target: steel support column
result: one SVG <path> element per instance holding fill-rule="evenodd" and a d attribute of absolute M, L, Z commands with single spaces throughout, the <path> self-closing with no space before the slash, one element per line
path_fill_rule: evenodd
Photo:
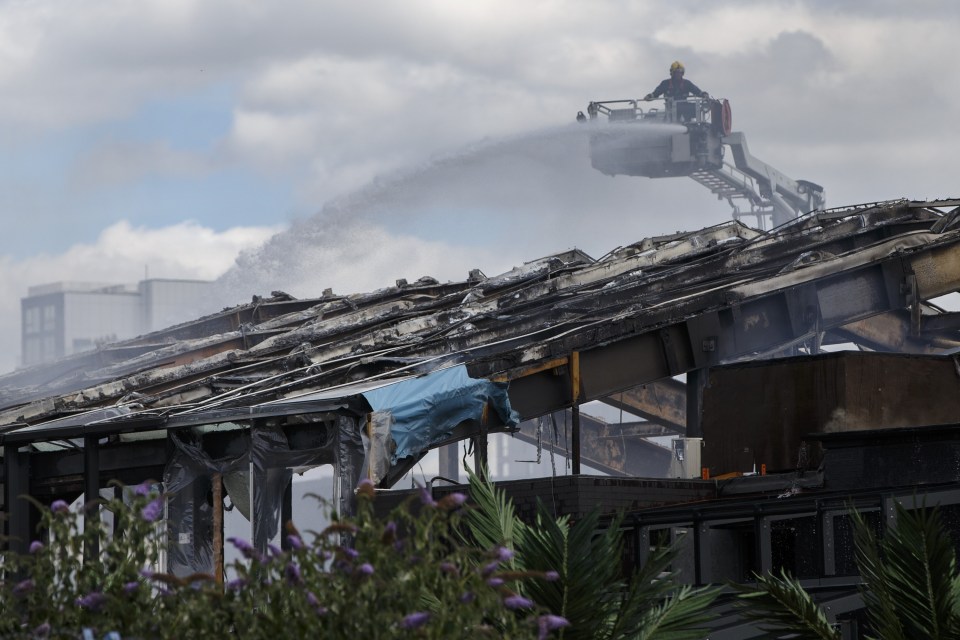
<path fill-rule="evenodd" d="M 28 546 L 31 538 L 30 523 L 30 503 L 21 496 L 29 495 L 29 464 L 30 460 L 28 451 L 19 451 L 18 445 L 5 445 L 4 450 L 4 504 L 7 515 L 6 522 L 7 548 L 12 551 L 25 554 L 28 550 Z"/>
<path fill-rule="evenodd" d="M 488 458 L 488 435 L 486 429 L 482 429 L 480 433 L 472 438 L 474 449 L 474 459 L 475 471 L 480 479 L 486 480 L 489 461 Z"/>
<path fill-rule="evenodd" d="M 280 524 L 281 540 L 281 548 L 289 551 L 290 547 L 286 533 L 286 527 L 288 522 L 292 521 L 293 517 L 292 496 L 292 489 L 293 481 L 291 476 L 287 483 L 283 493 L 281 505 L 281 520 Z"/>
<path fill-rule="evenodd" d="M 99 440 L 97 436 L 84 436 L 84 496 L 85 528 L 94 533 L 88 540 L 84 550 L 85 559 L 98 561 L 100 552 L 99 526 L 100 510 L 99 506 L 100 497 L 99 493 L 100 487 Z"/>
<path fill-rule="evenodd" d="M 686 398 L 686 437 L 697 438 L 702 437 L 702 423 L 703 393 L 709 378 L 709 373 L 707 369 L 692 369 L 687 373 Z"/>
<path fill-rule="evenodd" d="M 213 543 L 214 565 L 214 576 L 217 584 L 222 586 L 224 582 L 224 515 L 222 474 L 214 473 L 211 479 L 212 483 L 213 515 Z"/>
<path fill-rule="evenodd" d="M 755 566 L 758 567 L 758 573 L 765 575 L 772 571 L 772 546 L 770 522 L 768 518 L 758 511 L 755 516 L 754 521 L 755 545 Z"/>
<path fill-rule="evenodd" d="M 572 392 L 572 432 L 571 455 L 571 469 L 573 475 L 580 475 L 581 471 L 581 444 L 579 400 L 580 396 L 580 360 L 578 351 L 572 351 L 570 358 L 570 368 Z"/>

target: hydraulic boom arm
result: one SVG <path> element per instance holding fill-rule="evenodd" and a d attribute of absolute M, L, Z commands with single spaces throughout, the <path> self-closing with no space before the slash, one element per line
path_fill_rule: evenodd
<path fill-rule="evenodd" d="M 599 127 L 591 132 L 591 160 L 594 168 L 609 175 L 628 175 L 654 178 L 688 176 L 733 206 L 735 220 L 747 216 L 756 217 L 757 227 L 778 226 L 806 212 L 824 208 L 824 188 L 812 182 L 792 179 L 750 153 L 743 132 L 732 132 L 729 103 L 725 100 L 690 98 L 684 100 L 666 100 L 663 111 L 655 106 L 644 111 L 637 100 L 620 100 L 590 103 L 587 109 L 588 117 L 578 113 L 578 121 L 595 123 L 604 115 L 609 127 Z M 727 146 L 731 152 L 733 163 L 723 161 Z"/>

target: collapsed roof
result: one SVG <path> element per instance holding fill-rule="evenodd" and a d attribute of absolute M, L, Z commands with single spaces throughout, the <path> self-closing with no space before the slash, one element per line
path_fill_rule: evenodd
<path fill-rule="evenodd" d="M 596 260 L 575 249 L 536 260 L 492 278 L 473 270 L 465 281 L 441 283 L 429 277 L 368 293 L 300 300 L 279 292 L 207 317 L 58 361 L 0 376 L 0 443 L 56 446 L 67 438 L 151 428 L 196 425 L 303 411 L 310 399 L 327 407 L 367 398 L 355 406 L 358 412 L 374 410 L 366 394 L 376 386 L 459 367 L 472 380 L 482 380 L 506 390 L 507 397 L 494 416 L 442 425 L 391 462 L 381 481 L 388 486 L 429 449 L 482 432 L 516 428 L 516 422 L 718 364 L 800 350 L 814 352 L 829 342 L 855 342 L 864 348 L 921 353 L 941 352 L 960 346 L 957 317 L 928 301 L 960 288 L 960 200 L 917 202 L 902 200 L 816 212 L 764 234 L 734 222 L 622 246 Z"/>

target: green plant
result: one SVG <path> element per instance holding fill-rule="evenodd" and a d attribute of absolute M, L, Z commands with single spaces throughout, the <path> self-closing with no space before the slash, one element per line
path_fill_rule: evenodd
<path fill-rule="evenodd" d="M 436 502 L 424 491 L 416 515 L 407 501 L 382 522 L 373 515 L 373 485 L 364 481 L 357 492 L 358 514 L 347 519 L 332 515 L 332 524 L 322 531 L 302 534 L 288 522 L 287 550 L 271 547 L 263 552 L 242 539 L 231 540 L 246 558 L 232 566 L 236 579 L 219 586 L 210 575 L 198 574 L 182 578 L 154 571 L 163 534 L 156 525 L 164 499 L 143 485 L 127 493 L 127 500 L 112 500 L 104 506 L 115 514 L 122 535 L 107 536 L 99 519 L 88 519 L 84 526 L 62 501 L 43 509 L 42 526 L 48 541 L 34 540 L 27 555 L 6 554 L 2 560 L 6 576 L 18 576 L 0 583 L 0 638 L 77 638 L 81 629 L 90 629 L 99 637 L 110 631 L 125 637 L 158 639 L 230 635 L 240 638 L 275 639 L 312 637 L 404 638 L 499 637 L 543 639 L 569 623 L 538 605 L 523 592 L 522 585 L 551 579 L 547 574 L 512 570 L 507 552 L 500 546 L 485 548 L 462 544 L 458 537 L 465 496 L 456 493 Z M 99 558 L 83 557 L 84 545 L 96 534 L 104 540 Z"/>
<path fill-rule="evenodd" d="M 35 504 L 41 511 L 40 529 L 48 533 L 45 540 L 32 540 L 26 556 L 7 553 L 3 555 L 3 570 L 8 579 L 0 583 L 0 610 L 16 614 L 0 616 L 0 634 L 9 638 L 21 633 L 31 636 L 76 636 L 76 630 L 104 617 L 126 627 L 135 627 L 141 617 L 138 609 L 149 602 L 150 595 L 141 571 L 144 567 L 156 564 L 159 550 L 156 521 L 162 512 L 162 497 L 150 493 L 146 484 L 126 493 L 129 504 L 119 497 L 105 502 L 103 508 L 113 513 L 119 534 L 110 539 L 97 560 L 85 555 L 84 550 L 97 536 L 104 537 L 104 527 L 99 519 L 85 518 L 82 525 L 80 514 L 71 512 L 65 501 L 57 500 L 48 508 Z"/>
<path fill-rule="evenodd" d="M 517 569 L 532 572 L 556 572 L 558 580 L 534 582 L 522 585 L 529 596 L 552 612 L 569 620 L 571 627 L 561 630 L 561 636 L 570 640 L 642 638 L 652 640 L 695 640 L 707 636 L 702 626 L 712 618 L 708 610 L 719 591 L 714 588 L 678 587 L 676 574 L 668 569 L 677 555 L 674 549 L 661 549 L 652 553 L 641 570 L 631 576 L 620 576 L 623 540 L 619 517 L 601 529 L 599 512 L 595 511 L 575 523 L 566 516 L 554 518 L 540 504 L 534 523 L 527 525 L 517 516 L 512 501 L 489 483 L 470 472 L 470 491 L 477 508 L 468 511 L 465 517 L 471 539 L 482 545 L 503 544 L 515 552 L 514 562 Z"/>
<path fill-rule="evenodd" d="M 937 508 L 908 510 L 898 503 L 896 507 L 896 526 L 890 529 L 878 540 L 861 515 L 854 510 L 856 561 L 862 580 L 860 588 L 870 629 L 868 637 L 885 640 L 908 640 L 919 638 L 936 640 L 960 638 L 960 586 L 955 549 L 949 535 L 943 528 Z M 761 623 L 764 628 L 792 632 L 798 638 L 822 640 L 839 640 L 840 632 L 829 622 L 825 613 L 796 579 L 783 572 L 778 576 L 757 576 L 756 587 L 732 585 L 741 592 L 740 608 L 744 615 Z"/>

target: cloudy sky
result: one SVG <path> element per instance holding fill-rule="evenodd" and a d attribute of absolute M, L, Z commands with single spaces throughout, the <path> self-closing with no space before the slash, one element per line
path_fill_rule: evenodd
<path fill-rule="evenodd" d="M 0 371 L 14 367 L 19 359 L 19 299 L 30 285 L 66 280 L 134 282 L 144 277 L 222 278 L 221 302 L 236 303 L 278 288 L 305 298 L 330 287 L 339 293 L 368 290 L 427 275 L 460 280 L 475 266 L 491 276 L 520 262 L 576 246 L 595 256 L 642 237 L 723 222 L 730 208 L 688 179 L 609 178 L 590 170 L 583 132 L 572 119 L 591 100 L 638 97 L 652 90 L 674 58 L 685 62 L 691 81 L 732 103 L 734 128 L 745 132 L 752 152 L 788 175 L 824 184 L 830 207 L 887 199 L 959 196 L 953 160 L 960 145 L 960 73 L 954 63 L 960 5 L 949 0 L 902 2 L 608 0 L 575 1 L 309 0 L 84 0 L 0 0 L 0 196 L 5 222 L 0 248 Z"/>

